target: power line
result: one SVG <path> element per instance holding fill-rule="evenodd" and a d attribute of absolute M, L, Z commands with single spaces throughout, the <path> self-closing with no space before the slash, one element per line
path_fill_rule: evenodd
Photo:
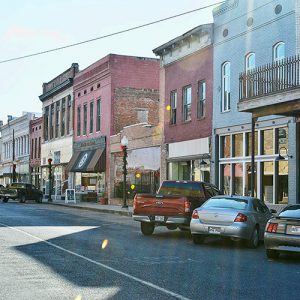
<path fill-rule="evenodd" d="M 185 15 L 189 14 L 217 5 L 221 4 L 225 1 L 221 1 L 216 3 L 199 8 L 185 12 L 175 15 L 161 19 L 144 24 L 129 28 L 116 32 L 102 36 L 83 41 L 56 48 L 46 50 L 26 55 L 13 58 L 0 61 L 0 64 L 23 59 L 48 53 L 61 50 L 88 43 L 98 40 L 103 39 L 117 35 L 121 34 L 138 29 L 145 27 L 162 22 L 179 17 Z"/>

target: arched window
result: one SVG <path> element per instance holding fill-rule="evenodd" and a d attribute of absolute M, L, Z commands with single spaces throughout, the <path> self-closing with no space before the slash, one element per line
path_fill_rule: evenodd
<path fill-rule="evenodd" d="M 274 62 L 280 61 L 281 60 L 285 58 L 285 43 L 283 42 L 278 42 L 278 43 L 274 45 L 273 50 L 273 58 Z"/>
<path fill-rule="evenodd" d="M 230 62 L 225 62 L 222 66 L 222 101 L 221 106 L 222 104 L 221 110 L 222 112 L 230 110 Z"/>
<path fill-rule="evenodd" d="M 247 54 L 245 58 L 245 66 L 246 72 L 247 72 L 255 68 L 255 53 L 251 52 L 252 53 Z"/>

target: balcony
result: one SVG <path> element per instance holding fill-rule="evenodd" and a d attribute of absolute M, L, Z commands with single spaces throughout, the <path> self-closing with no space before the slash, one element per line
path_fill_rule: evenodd
<path fill-rule="evenodd" d="M 254 117 L 260 117 L 268 115 L 280 115 L 300 117 L 300 56 L 289 57 L 283 60 L 259 67 L 247 72 L 241 73 L 239 79 L 239 97 L 238 110 L 241 112 L 251 112 Z"/>

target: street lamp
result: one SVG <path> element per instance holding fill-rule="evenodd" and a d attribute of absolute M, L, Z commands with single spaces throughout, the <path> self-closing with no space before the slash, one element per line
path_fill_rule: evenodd
<path fill-rule="evenodd" d="M 48 168 L 49 174 L 48 178 L 49 182 L 49 195 L 48 202 L 52 202 L 52 153 L 50 150 L 48 157 L 49 157 L 48 160 Z"/>
<path fill-rule="evenodd" d="M 122 136 L 124 137 L 121 140 L 121 148 L 123 152 L 123 206 L 121 207 L 125 208 L 129 208 L 128 207 L 126 200 L 126 184 L 127 166 L 127 152 L 128 140 L 126 136 Z"/>

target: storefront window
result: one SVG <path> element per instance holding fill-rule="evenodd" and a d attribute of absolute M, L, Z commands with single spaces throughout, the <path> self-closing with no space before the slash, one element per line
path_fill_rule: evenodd
<path fill-rule="evenodd" d="M 278 177 L 278 204 L 287 204 L 288 202 L 288 161 L 279 161 L 279 165 L 278 168 L 279 172 Z"/>
<path fill-rule="evenodd" d="M 224 194 L 230 195 L 230 191 L 231 173 L 231 165 L 229 164 L 222 164 L 221 167 L 221 183 L 220 185 L 223 190 Z"/>
<path fill-rule="evenodd" d="M 234 172 L 233 176 L 234 180 L 234 193 L 232 194 L 239 195 L 243 195 L 243 165 L 240 163 L 236 163 L 238 164 L 234 164 L 233 172 Z"/>
<path fill-rule="evenodd" d="M 227 158 L 231 157 L 231 153 L 230 140 L 230 135 L 225 135 L 227 136 L 221 136 L 221 156 L 219 157 L 223 158 Z"/>
<path fill-rule="evenodd" d="M 192 180 L 196 181 L 200 181 L 209 182 L 210 180 L 210 163 L 208 159 L 199 160 L 196 160 L 192 161 L 193 165 L 193 176 Z M 201 164 L 201 162 L 205 162 L 207 164 Z"/>
<path fill-rule="evenodd" d="M 247 132 L 246 135 L 246 149 L 247 151 L 246 156 L 251 156 L 252 142 L 252 134 L 251 132 Z M 255 155 L 258 155 L 258 133 L 256 130 L 255 135 Z"/>
<path fill-rule="evenodd" d="M 247 196 L 251 196 L 251 176 L 252 172 L 251 163 L 246 163 L 245 166 L 245 172 L 246 176 L 245 181 L 245 195 Z M 256 198 L 257 194 L 257 163 L 255 163 L 254 166 L 254 195 Z"/>
<path fill-rule="evenodd" d="M 237 134 L 233 135 L 233 153 L 235 157 L 242 157 L 243 155 L 243 134 L 241 133 L 239 134 Z"/>
<path fill-rule="evenodd" d="M 285 148 L 286 148 L 288 152 L 288 128 L 286 127 L 282 128 L 277 128 L 276 131 L 276 137 L 277 135 L 276 144 L 276 153 L 279 153 L 280 148 L 284 147 Z"/>
<path fill-rule="evenodd" d="M 263 148 L 261 153 L 264 155 L 270 155 L 274 154 L 274 150 L 273 135 L 273 129 L 269 129 L 261 132 L 261 136 L 263 143 L 262 142 Z"/>
<path fill-rule="evenodd" d="M 273 183 L 274 169 L 274 163 L 273 161 L 271 162 L 263 162 L 262 165 L 263 174 L 262 175 L 262 187 L 263 199 L 264 201 L 269 203 L 273 203 L 273 189 L 274 181 Z"/>

